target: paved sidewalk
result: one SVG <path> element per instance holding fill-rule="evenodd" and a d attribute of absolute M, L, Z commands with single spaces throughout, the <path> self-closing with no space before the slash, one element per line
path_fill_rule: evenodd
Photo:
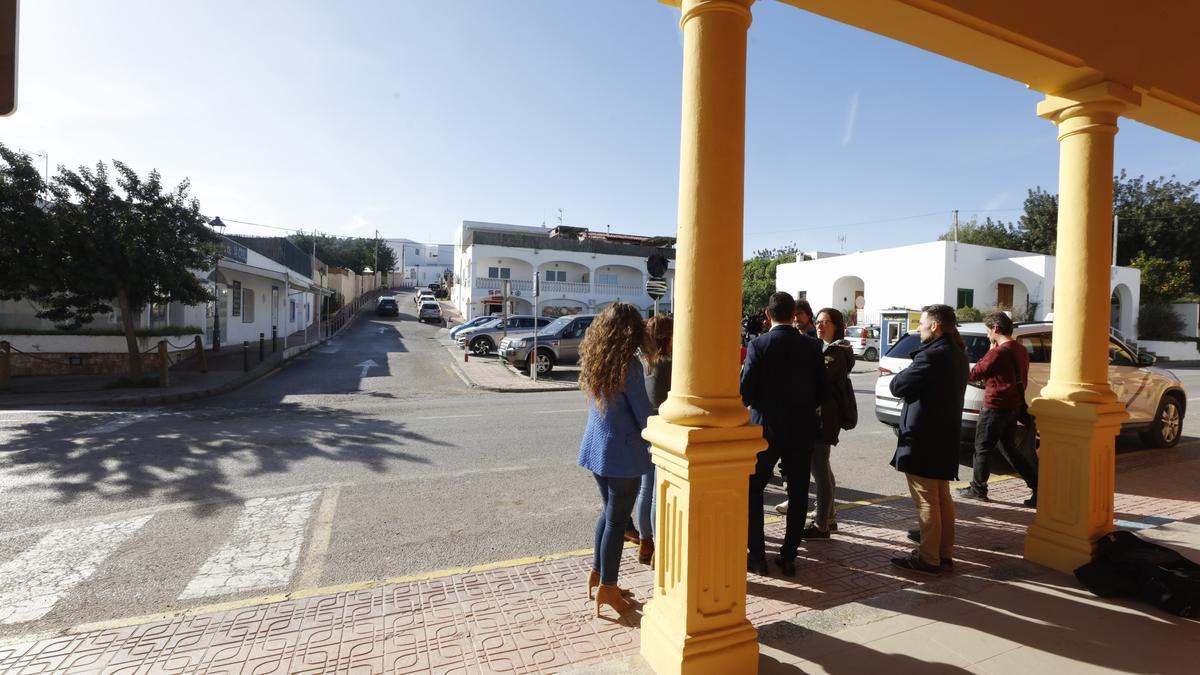
<path fill-rule="evenodd" d="M 1034 513 L 1018 505 L 1028 492 L 1017 480 L 994 484 L 991 503 L 960 502 L 956 568 L 954 574 L 931 580 L 894 570 L 887 559 L 911 547 L 904 534 L 915 518 L 907 498 L 884 498 L 868 505 L 841 505 L 835 539 L 806 546 L 796 578 L 750 576 L 747 614 L 760 631 L 761 672 L 1056 673 L 1115 671 L 1190 673 L 1200 640 L 1200 626 L 1137 603 L 1095 599 L 1070 577 L 1027 563 L 1020 557 L 1023 534 Z M 637 654 L 639 615 L 593 619 L 584 588 L 591 555 L 578 552 L 529 561 L 504 563 L 262 599 L 165 616 L 80 628 L 55 638 L 0 647 L 0 671 L 16 673 L 210 673 L 223 672 L 286 673 L 469 673 L 646 672 Z M 1119 520 L 1200 560 L 1200 447 L 1143 453 L 1124 461 L 1115 502 Z M 650 589 L 651 573 L 626 550 L 620 581 L 644 601 Z M 768 528 L 768 538 L 778 543 L 783 525 L 776 519 Z"/>

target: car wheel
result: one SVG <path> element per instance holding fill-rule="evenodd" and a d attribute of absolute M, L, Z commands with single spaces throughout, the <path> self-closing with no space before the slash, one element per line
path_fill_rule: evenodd
<path fill-rule="evenodd" d="M 878 351 L 874 348 L 867 348 L 864 352 L 863 357 L 865 361 L 873 362 L 878 360 Z"/>
<path fill-rule="evenodd" d="M 537 373 L 540 375 L 548 373 L 552 371 L 554 364 L 554 357 L 548 350 L 538 350 L 536 357 Z"/>
<path fill-rule="evenodd" d="M 488 354 L 492 351 L 493 347 L 490 339 L 483 336 L 481 336 L 471 340 L 470 347 L 473 353 L 480 356 Z"/>
<path fill-rule="evenodd" d="M 1148 446 L 1160 448 L 1167 448 L 1175 446 L 1179 442 L 1181 436 L 1183 417 L 1182 407 L 1178 398 L 1172 395 L 1166 395 L 1161 401 L 1155 418 L 1149 429 L 1140 434 L 1141 440 Z"/>

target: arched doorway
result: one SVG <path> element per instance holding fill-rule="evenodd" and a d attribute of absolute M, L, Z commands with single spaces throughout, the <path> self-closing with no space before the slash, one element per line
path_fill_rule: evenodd
<path fill-rule="evenodd" d="M 866 305 L 865 292 L 865 284 L 862 278 L 855 276 L 846 276 L 838 279 L 833 283 L 831 298 L 833 307 L 841 311 L 846 318 L 846 322 L 850 325 L 865 323 L 864 310 Z"/>
<path fill-rule="evenodd" d="M 1117 284 L 1112 291 L 1110 298 L 1110 326 L 1118 331 L 1121 335 L 1131 338 L 1135 336 L 1135 328 L 1133 324 L 1133 302 L 1131 289 L 1124 284 Z"/>
<path fill-rule="evenodd" d="M 1028 287 L 1021 280 L 1011 277 L 1004 277 L 999 279 L 993 284 L 991 293 L 994 307 L 1009 312 L 1015 321 L 1027 321 L 1032 319 L 1027 316 L 1029 306 L 1029 294 Z"/>

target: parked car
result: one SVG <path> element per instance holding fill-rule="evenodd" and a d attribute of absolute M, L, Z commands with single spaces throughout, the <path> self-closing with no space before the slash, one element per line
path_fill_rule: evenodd
<path fill-rule="evenodd" d="M 1180 380 L 1170 371 L 1153 367 L 1156 358 L 1148 354 L 1139 354 L 1111 335 L 1109 341 L 1109 383 L 1131 417 L 1122 424 L 1122 431 L 1138 431 L 1143 443 L 1153 447 L 1172 447 L 1179 441 L 1186 409 L 1187 394 Z M 877 420 L 898 429 L 902 402 L 891 394 L 889 386 L 893 376 L 911 364 L 911 355 L 920 345 L 919 333 L 913 332 L 902 337 L 879 361 L 879 377 L 876 383 L 875 408 Z M 1029 381 L 1026 391 L 1027 402 L 1031 402 L 1049 380 L 1052 340 L 1052 324 L 1017 324 L 1012 337 L 1026 348 L 1030 356 Z M 983 405 L 984 391 L 981 384 L 972 383 L 967 389 L 964 403 L 962 433 L 963 441 L 973 441 L 979 412 Z M 959 326 L 972 365 L 987 352 L 990 346 L 983 323 L 969 323 Z"/>
<path fill-rule="evenodd" d="M 420 322 L 424 322 L 428 321 L 435 322 L 444 322 L 439 304 L 435 301 L 429 301 L 421 304 L 418 314 L 418 318 Z"/>
<path fill-rule="evenodd" d="M 421 289 L 414 295 L 414 304 L 419 306 L 426 302 L 436 302 L 436 299 L 433 293 L 425 289 Z"/>
<path fill-rule="evenodd" d="M 864 326 L 850 326 L 845 329 L 845 338 L 850 345 L 855 356 L 866 361 L 877 361 L 880 353 L 880 325 L 866 325 Z"/>
<path fill-rule="evenodd" d="M 441 290 L 442 286 L 439 282 L 432 282 L 428 284 L 428 289 L 435 293 L 440 290 Z"/>
<path fill-rule="evenodd" d="M 536 361 L 538 374 L 549 373 L 556 364 L 573 364 L 579 360 L 579 349 L 588 328 L 594 320 L 596 315 L 566 315 L 558 318 L 537 333 L 537 348 Z M 513 364 L 520 370 L 529 371 L 534 340 L 530 335 L 508 337 L 501 342 L 499 352 L 501 358 Z"/>
<path fill-rule="evenodd" d="M 399 309 L 397 301 L 394 296 L 386 295 L 378 298 L 375 311 L 378 316 L 399 316 Z"/>
<path fill-rule="evenodd" d="M 456 339 L 459 346 L 469 350 L 478 355 L 483 355 L 496 351 L 497 346 L 505 334 L 524 333 L 531 333 L 536 327 L 540 329 L 550 324 L 552 319 L 545 317 L 534 317 L 530 315 L 514 315 L 493 324 L 486 324 L 460 332 Z"/>
<path fill-rule="evenodd" d="M 494 323 L 499 321 L 502 317 L 498 315 L 486 315 L 472 319 L 467 322 L 451 328 L 449 332 L 449 336 L 453 341 L 462 331 L 471 329 L 487 323 Z"/>

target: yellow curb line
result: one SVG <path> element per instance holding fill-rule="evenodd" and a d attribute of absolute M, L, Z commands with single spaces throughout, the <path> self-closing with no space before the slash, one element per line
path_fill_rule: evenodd
<path fill-rule="evenodd" d="M 65 630 L 62 634 L 75 634 L 100 630 L 107 630 L 184 617 L 228 611 L 254 606 L 307 598 L 315 596 L 348 593 L 390 585 L 441 578 L 458 574 L 481 572 L 559 560 L 593 553 L 592 548 L 500 561 L 465 567 L 451 568 L 429 572 L 301 590 L 288 593 L 278 593 L 222 603 L 201 606 L 170 612 L 81 624 Z M 890 495 L 835 505 L 836 512 L 908 499 L 908 495 Z M 764 524 L 774 524 L 784 520 L 783 516 L 764 516 Z M 990 482 L 1013 480 L 1013 477 L 996 475 Z M 633 548 L 634 544 L 626 542 L 624 548 Z"/>

